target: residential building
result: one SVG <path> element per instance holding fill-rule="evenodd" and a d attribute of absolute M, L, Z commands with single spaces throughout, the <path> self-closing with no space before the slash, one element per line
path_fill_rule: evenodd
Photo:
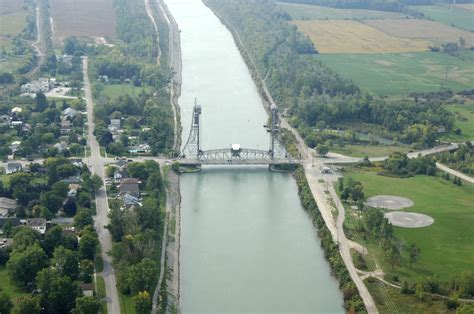
<path fill-rule="evenodd" d="M 71 121 L 69 120 L 62 120 L 60 129 L 61 135 L 68 135 L 70 133 L 71 129 Z"/>
<path fill-rule="evenodd" d="M 92 297 L 94 292 L 94 285 L 91 283 L 82 283 L 81 282 L 80 287 L 83 293 L 83 297 L 84 296 Z"/>
<path fill-rule="evenodd" d="M 62 112 L 63 119 L 64 118 L 68 118 L 66 119 L 72 120 L 79 112 L 73 108 L 69 107 Z"/>
<path fill-rule="evenodd" d="M 108 129 L 110 132 L 115 132 L 121 130 L 121 120 L 119 119 L 111 119 L 109 124 Z"/>
<path fill-rule="evenodd" d="M 84 166 L 83 165 L 82 159 L 78 158 L 70 158 L 69 160 L 73 166 L 80 167 Z"/>
<path fill-rule="evenodd" d="M 139 198 L 135 196 L 131 195 L 127 193 L 128 194 L 125 194 L 123 198 L 124 202 L 125 209 L 129 209 L 138 206 L 142 206 L 142 205 Z"/>
<path fill-rule="evenodd" d="M 16 200 L 4 197 L 0 197 L 0 217 L 6 217 L 12 214 L 15 210 L 17 206 L 17 204 Z"/>
<path fill-rule="evenodd" d="M 122 167 L 118 169 L 114 172 L 114 180 L 118 182 L 120 182 L 121 179 L 129 177 L 128 176 L 128 171 L 126 167 Z"/>
<path fill-rule="evenodd" d="M 17 162 L 9 162 L 7 163 L 6 174 L 11 174 L 17 172 L 22 171 L 22 167 L 21 163 Z"/>
<path fill-rule="evenodd" d="M 127 194 L 138 198 L 140 194 L 139 185 L 140 181 L 138 179 L 134 178 L 126 178 L 121 180 L 120 189 L 119 188 L 120 194 L 120 196 L 124 197 Z"/>
<path fill-rule="evenodd" d="M 26 224 L 26 226 L 30 228 L 39 232 L 40 234 L 44 235 L 46 231 L 46 219 L 42 218 L 30 218 L 32 219 L 27 219 Z"/>

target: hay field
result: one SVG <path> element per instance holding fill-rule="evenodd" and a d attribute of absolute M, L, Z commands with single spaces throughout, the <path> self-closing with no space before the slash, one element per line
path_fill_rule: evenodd
<path fill-rule="evenodd" d="M 23 0 L 0 0 L 0 15 L 16 12 L 22 10 L 22 8 L 24 5 L 25 4 Z"/>
<path fill-rule="evenodd" d="M 90 37 L 103 37 L 116 38 L 116 18 L 114 9 L 112 4 L 112 0 L 50 0 L 51 14 L 53 21 L 53 34 L 55 42 L 61 41 L 67 36 Z"/>
<path fill-rule="evenodd" d="M 289 14 L 293 19 L 306 20 L 310 20 L 329 19 L 333 20 L 346 19 L 373 19 L 396 18 L 404 18 L 406 15 L 399 13 L 370 10 L 360 9 L 340 9 L 320 6 L 295 3 L 288 3 L 278 2 L 278 7 Z"/>
<path fill-rule="evenodd" d="M 436 22 L 422 19 L 405 19 L 401 20 L 395 19 L 386 19 L 384 20 L 371 20 L 365 21 L 366 24 L 388 34 L 399 37 L 416 39 L 415 38 L 427 40 L 439 44 L 450 42 L 457 42 L 461 36 L 466 42 L 466 46 L 469 47 L 474 46 L 474 33 Z"/>
<path fill-rule="evenodd" d="M 21 33 L 26 25 L 28 13 L 27 7 L 24 4 L 22 0 L 0 0 L 0 36 L 15 36 Z"/>
<path fill-rule="evenodd" d="M 385 53 L 408 52 L 427 51 L 431 43 L 425 40 L 401 38 L 388 34 L 364 24 L 356 21 L 340 20 L 325 20 L 303 21 L 292 21 L 299 29 L 311 39 L 320 53 Z"/>
<path fill-rule="evenodd" d="M 430 19 L 448 25 L 452 25 L 456 27 L 470 31 L 474 31 L 474 20 L 472 12 L 450 5 L 429 5 L 425 6 L 410 6 L 409 9 L 420 12 Z"/>

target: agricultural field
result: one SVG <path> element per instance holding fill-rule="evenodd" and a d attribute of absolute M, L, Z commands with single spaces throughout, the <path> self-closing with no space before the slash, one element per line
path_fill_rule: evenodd
<path fill-rule="evenodd" d="M 401 38 L 387 34 L 357 21 L 335 20 L 329 20 L 299 21 L 292 21 L 298 28 L 302 32 L 310 38 L 320 53 L 385 53 L 406 52 L 427 51 L 431 43 L 425 40 Z"/>
<path fill-rule="evenodd" d="M 451 25 L 456 27 L 470 31 L 474 31 L 474 20 L 472 12 L 468 10 L 463 9 L 450 5 L 431 5 L 429 6 L 411 6 L 409 7 L 411 10 L 423 13 L 426 17 L 433 20 L 447 25 Z"/>
<path fill-rule="evenodd" d="M 53 36 L 56 43 L 61 41 L 66 37 L 70 36 L 87 37 L 93 37 L 116 38 L 116 18 L 112 0 L 50 0 L 51 14 L 53 22 Z"/>
<path fill-rule="evenodd" d="M 455 4 L 455 7 L 466 10 L 471 11 L 473 11 L 474 13 L 474 3 L 462 3 L 458 4 Z"/>
<path fill-rule="evenodd" d="M 470 58 L 461 58 L 442 53 L 424 52 L 412 53 L 384 54 L 321 54 L 315 57 L 340 74 L 351 79 L 363 89 L 378 95 L 406 95 L 412 92 L 435 92 L 447 87 L 454 90 L 473 89 L 474 64 Z M 447 82 L 445 80 L 447 68 Z"/>
<path fill-rule="evenodd" d="M 405 38 L 422 39 L 430 41 L 439 45 L 449 42 L 457 42 L 462 37 L 466 43 L 466 47 L 474 46 L 474 33 L 440 23 L 422 19 L 386 19 L 382 20 L 373 20 L 365 21 L 366 24 L 375 28 L 383 32 L 391 35 Z"/>
<path fill-rule="evenodd" d="M 459 128 L 463 131 L 461 135 L 451 134 L 442 137 L 447 140 L 458 141 L 474 140 L 474 102 L 471 101 L 470 103 L 450 105 L 445 107 L 453 113 L 454 113 L 456 118 L 455 123 L 455 128 Z"/>
<path fill-rule="evenodd" d="M 301 4 L 286 3 L 278 2 L 278 7 L 289 14 L 294 20 L 321 20 L 328 19 L 332 20 L 351 19 L 363 20 L 368 19 L 380 19 L 391 18 L 389 19 L 405 18 L 406 15 L 399 13 L 370 10 L 358 9 L 339 9 L 326 7 L 322 6 Z"/>
<path fill-rule="evenodd" d="M 415 243 L 421 250 L 421 254 L 417 263 L 410 269 L 405 266 L 392 269 L 385 259 L 383 250 L 374 243 L 368 245 L 369 251 L 376 261 L 388 275 L 395 275 L 415 281 L 423 277 L 436 275 L 444 282 L 454 275 L 467 270 L 472 270 L 472 265 L 474 246 L 472 240 L 474 233 L 472 226 L 474 222 L 474 186 L 467 184 L 460 186 L 454 185 L 451 181 L 447 181 L 439 176 L 433 177 L 422 175 L 402 179 L 380 176 L 372 171 L 354 171 L 347 175 L 363 183 L 366 197 L 381 195 L 395 195 L 405 197 L 413 201 L 415 206 L 405 209 L 404 211 L 419 213 L 431 216 L 435 222 L 431 226 L 420 228 L 408 228 L 394 227 L 395 234 L 398 238 L 407 243 Z"/>
<path fill-rule="evenodd" d="M 0 37 L 12 37 L 20 34 L 26 25 L 27 19 L 28 14 L 29 14 L 27 6 L 20 0 L 0 0 Z"/>

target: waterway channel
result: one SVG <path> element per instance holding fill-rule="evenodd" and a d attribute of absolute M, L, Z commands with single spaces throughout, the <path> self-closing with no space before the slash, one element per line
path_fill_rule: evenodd
<path fill-rule="evenodd" d="M 294 179 L 286 174 L 269 172 L 266 167 L 208 167 L 198 174 L 190 174 L 181 176 L 181 194 L 180 309 L 184 312 L 305 312 L 343 313 L 342 295 L 326 261 L 314 228 L 308 216 L 300 204 Z M 247 148 L 268 149 L 269 138 L 263 126 L 267 118 L 256 88 L 230 33 L 200 0 L 165 0 L 180 27 L 183 68 L 182 77 L 182 93 L 179 100 L 183 126 L 183 144 L 186 140 L 195 96 L 202 107 L 202 149 L 225 148 L 236 142 Z"/>

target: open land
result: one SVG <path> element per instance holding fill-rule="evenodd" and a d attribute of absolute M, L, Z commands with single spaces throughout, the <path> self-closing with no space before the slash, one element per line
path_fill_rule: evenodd
<path fill-rule="evenodd" d="M 467 10 L 461 9 L 451 5 L 429 5 L 427 6 L 410 6 L 409 8 L 412 10 L 423 13 L 426 17 L 435 21 L 448 25 L 452 25 L 456 27 L 471 31 L 474 31 L 474 20 L 471 12 Z"/>
<path fill-rule="evenodd" d="M 116 18 L 112 0 L 50 0 L 51 14 L 53 21 L 53 31 L 55 43 L 61 41 L 67 36 L 90 37 L 101 37 L 116 38 Z"/>
<path fill-rule="evenodd" d="M 288 13 L 293 19 L 302 20 L 309 20 L 330 19 L 334 20 L 349 19 L 359 19 L 357 20 L 366 19 L 403 18 L 407 16 L 400 13 L 370 10 L 360 9 L 343 9 L 331 8 L 322 6 L 280 2 L 278 4 L 279 8 Z"/>
<path fill-rule="evenodd" d="M 0 13 L 0 36 L 15 36 L 21 33 L 26 25 L 27 18 L 28 14 L 28 10 L 26 10 L 21 8 L 17 11 L 6 13 Z"/>
<path fill-rule="evenodd" d="M 415 243 L 421 250 L 419 261 L 410 269 L 403 267 L 396 267 L 393 271 L 385 260 L 383 250 L 375 244 L 367 245 L 370 253 L 387 274 L 397 274 L 400 278 L 409 277 L 413 280 L 418 280 L 421 276 L 431 276 L 436 275 L 442 280 L 447 280 L 453 275 L 472 268 L 472 261 L 474 257 L 474 244 L 472 240 L 474 233 L 472 227 L 474 220 L 472 213 L 474 209 L 474 186 L 468 184 L 458 186 L 439 177 L 433 177 L 422 175 L 404 179 L 379 176 L 375 172 L 365 171 L 350 172 L 348 176 L 362 182 L 367 197 L 385 194 L 390 194 L 402 196 L 412 200 L 415 205 L 404 211 L 420 213 L 431 217 L 436 221 L 432 225 L 422 228 L 403 228 L 395 227 L 396 236 L 407 243 Z"/>
<path fill-rule="evenodd" d="M 116 98 L 120 96 L 127 95 L 127 94 L 131 96 L 135 95 L 139 95 L 142 91 L 149 92 L 152 90 L 149 86 L 144 86 L 136 87 L 130 84 L 112 84 L 110 85 L 106 85 L 103 92 L 104 95 L 109 97 L 110 98 Z"/>
<path fill-rule="evenodd" d="M 392 152 L 408 152 L 410 149 L 410 147 L 400 146 L 395 146 L 389 145 L 391 146 L 378 145 L 380 146 L 370 145 L 365 146 L 363 145 L 345 145 L 342 149 L 336 146 L 331 148 L 331 151 L 348 156 L 355 157 L 363 157 L 367 156 L 368 157 L 389 156 Z"/>
<path fill-rule="evenodd" d="M 298 28 L 302 32 L 308 36 L 315 45 L 318 51 L 323 54 L 330 53 L 356 53 L 360 54 L 375 53 L 417 52 L 426 51 L 433 44 L 427 40 L 402 38 L 390 35 L 357 21 L 339 20 L 325 20 L 303 21 L 292 21 Z"/>
<path fill-rule="evenodd" d="M 474 3 L 458 3 L 460 4 L 456 4 L 455 7 L 470 11 L 474 11 Z"/>
<path fill-rule="evenodd" d="M 458 135 L 450 133 L 443 138 L 455 141 L 459 141 L 474 140 L 474 102 L 472 101 L 469 103 L 452 105 L 445 107 L 449 110 L 454 113 L 456 118 L 454 127 L 462 129 L 462 134 Z"/>
<path fill-rule="evenodd" d="M 457 57 L 442 53 L 423 52 L 413 53 L 383 54 L 321 54 L 315 57 L 343 76 L 351 79 L 363 89 L 379 95 L 393 95 L 408 94 L 412 92 L 437 92 L 446 87 L 455 90 L 473 89 L 472 77 L 474 77 L 474 63 L 470 60 Z M 447 82 L 445 82 L 446 68 L 447 70 Z"/>
<path fill-rule="evenodd" d="M 474 33 L 436 22 L 422 19 L 385 19 L 383 20 L 373 20 L 365 21 L 366 24 L 375 28 L 383 32 L 391 35 L 405 38 L 422 39 L 433 42 L 439 45 L 449 42 L 457 42 L 461 36 L 466 42 L 466 47 L 474 46 Z"/>

